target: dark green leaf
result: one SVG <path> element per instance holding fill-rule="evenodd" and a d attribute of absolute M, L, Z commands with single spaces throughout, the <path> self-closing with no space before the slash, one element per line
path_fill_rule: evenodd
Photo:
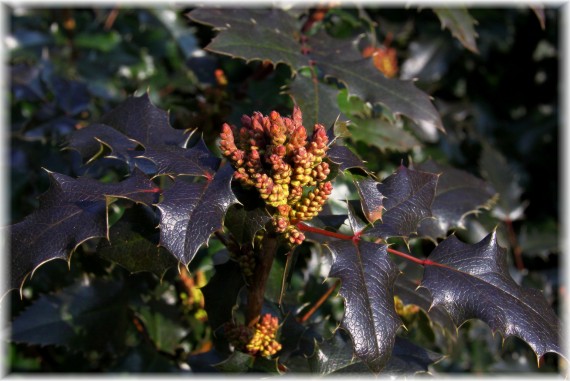
<path fill-rule="evenodd" d="M 433 10 L 440 20 L 442 27 L 450 30 L 453 36 L 457 38 L 462 44 L 466 48 L 475 53 L 478 53 L 476 42 L 478 35 L 473 26 L 477 24 L 477 21 L 471 17 L 466 8 L 460 7 L 455 7 L 453 8 L 434 8 Z"/>
<path fill-rule="evenodd" d="M 379 373 L 389 360 L 392 351 L 397 330 L 402 324 L 394 308 L 393 286 L 399 271 L 387 255 L 387 246 L 363 241 L 356 243 L 349 241 L 335 241 L 328 245 L 333 257 L 333 262 L 329 276 L 339 278 L 342 282 L 339 294 L 345 299 L 345 313 L 341 324 L 349 333 L 353 341 L 355 355 L 361 360 L 375 373 Z"/>
<path fill-rule="evenodd" d="M 158 350 L 174 354 L 179 346 L 181 341 L 186 335 L 189 332 L 177 322 L 166 316 L 158 309 L 148 306 L 144 306 L 137 311 L 137 315 L 143 324 L 150 338 Z"/>
<path fill-rule="evenodd" d="M 303 112 L 303 118 L 305 127 L 309 129 L 318 123 L 327 127 L 333 124 L 337 119 L 346 120 L 346 116 L 339 112 L 337 99 L 339 90 L 331 86 L 314 79 L 298 74 L 289 86 L 288 93 Z"/>
<path fill-rule="evenodd" d="M 77 283 L 54 294 L 44 295 L 39 298 L 13 321 L 11 329 L 12 333 L 11 340 L 15 342 L 36 345 L 51 345 L 64 346 L 73 350 L 96 350 L 103 351 L 112 348 L 119 350 L 124 347 L 126 330 L 129 323 L 127 311 L 127 302 L 120 283 L 96 279 L 86 283 Z"/>
<path fill-rule="evenodd" d="M 449 313 L 455 324 L 459 326 L 469 319 L 478 318 L 487 323 L 494 332 L 499 332 L 505 337 L 516 336 L 526 341 L 539 358 L 549 351 L 563 355 L 560 346 L 560 328 L 558 318 L 539 290 L 520 287 L 510 276 L 507 263 L 506 250 L 498 245 L 495 231 L 480 242 L 472 245 L 463 243 L 453 236 L 440 243 L 428 258 L 434 265 L 426 266 L 421 286 L 427 288 L 433 296 L 433 305 L 445 308 Z"/>
<path fill-rule="evenodd" d="M 238 351 L 234 351 L 227 359 L 217 364 L 213 365 L 216 369 L 225 373 L 244 373 L 248 372 L 253 365 L 255 358 L 251 355 Z"/>
<path fill-rule="evenodd" d="M 208 315 L 208 321 L 210 325 L 214 330 L 232 319 L 232 312 L 237 302 L 238 294 L 245 283 L 238 264 L 232 261 L 226 263 L 215 267 L 216 272 L 205 287 L 202 288 L 205 302 L 205 309 Z M 224 290 L 224 292 L 219 291 Z"/>
<path fill-rule="evenodd" d="M 205 49 L 209 51 L 240 58 L 249 62 L 253 60 L 269 61 L 276 65 L 281 62 L 291 66 L 293 71 L 308 65 L 307 57 L 301 53 L 301 46 L 298 41 L 299 27 L 295 19 L 286 12 L 280 9 L 260 9 L 218 8 L 216 9 L 196 9 L 189 13 L 188 17 L 193 21 L 212 26 L 220 32 Z"/>
<path fill-rule="evenodd" d="M 349 129 L 351 133 L 351 139 L 357 142 L 362 142 L 368 145 L 376 147 L 381 151 L 387 151 L 404 152 L 409 151 L 420 145 L 420 142 L 412 135 L 401 127 L 394 124 L 384 119 L 353 119 L 349 125 Z"/>
<path fill-rule="evenodd" d="M 133 273 L 148 271 L 153 273 L 162 279 L 163 275 L 168 269 L 177 265 L 176 259 L 165 249 L 158 246 L 159 232 L 156 228 L 158 222 L 153 212 L 142 207 L 134 207 L 125 211 L 121 219 L 110 228 L 109 235 L 109 241 L 101 241 L 96 253 L 103 258 L 116 263 Z"/>
<path fill-rule="evenodd" d="M 264 228 L 266 224 L 272 218 L 265 209 L 256 205 L 252 208 L 247 204 L 236 204 L 229 208 L 226 216 L 224 225 L 226 226 L 238 243 L 243 244 L 253 243 L 254 238 L 257 233 Z"/>

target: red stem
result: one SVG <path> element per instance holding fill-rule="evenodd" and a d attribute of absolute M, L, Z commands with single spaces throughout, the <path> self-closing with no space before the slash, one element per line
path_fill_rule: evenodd
<path fill-rule="evenodd" d="M 350 240 L 356 243 L 360 238 L 360 232 L 352 236 L 333 232 L 318 228 L 312 227 L 301 223 L 297 223 L 297 228 L 302 231 L 306 231 L 344 240 Z M 391 248 L 388 248 L 387 251 L 393 254 L 423 266 L 433 266 L 448 267 L 446 266 L 432 261 L 428 259 L 421 259 L 417 258 L 405 253 L 395 250 Z"/>

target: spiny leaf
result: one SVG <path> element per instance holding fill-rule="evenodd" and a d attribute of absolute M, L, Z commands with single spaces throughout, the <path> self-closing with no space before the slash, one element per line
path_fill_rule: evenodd
<path fill-rule="evenodd" d="M 28 274 L 42 264 L 53 259 L 68 259 L 69 255 L 83 242 L 89 239 L 99 237 L 107 237 L 107 207 L 114 197 L 126 198 L 139 203 L 149 204 L 153 202 L 157 188 L 137 169 L 133 175 L 120 183 L 104 184 L 93 179 L 85 178 L 76 179 L 49 171 L 50 189 L 40 197 L 40 208 L 23 221 L 11 226 L 11 279 L 10 288 L 17 288 L 21 286 Z"/>
<path fill-rule="evenodd" d="M 156 228 L 158 220 L 152 211 L 144 208 L 135 206 L 126 210 L 120 220 L 111 226 L 109 233 L 109 241 L 101 241 L 98 247 L 97 254 L 103 258 L 116 263 L 133 273 L 146 271 L 151 272 L 161 278 L 168 269 L 177 265 L 176 259 L 165 249 L 158 246 L 159 232 Z"/>
<path fill-rule="evenodd" d="M 355 168 L 360 170 L 366 171 L 366 166 L 364 162 L 346 146 L 341 146 L 336 143 L 331 146 L 327 152 L 328 159 L 339 166 L 340 171 L 344 171 Z"/>
<path fill-rule="evenodd" d="M 267 211 L 263 208 L 258 206 L 254 208 L 250 208 L 249 205 L 244 205 L 236 204 L 229 208 L 225 218 L 225 225 L 239 244 L 253 243 L 254 238 L 257 233 L 265 227 L 266 223 L 270 221 L 271 217 Z"/>
<path fill-rule="evenodd" d="M 220 159 L 214 156 L 204 143 L 202 138 L 193 148 L 184 148 L 179 146 L 171 145 L 149 146 L 140 157 L 146 158 L 157 164 L 157 174 L 162 175 L 167 175 L 174 177 L 181 175 L 212 177 L 220 163 Z"/>
<path fill-rule="evenodd" d="M 462 44 L 466 48 L 475 53 L 478 53 L 476 42 L 478 35 L 473 27 L 478 23 L 475 19 L 473 19 L 466 8 L 458 7 L 456 8 L 434 8 L 433 10 L 440 20 L 442 27 L 450 30 L 453 36 L 457 38 Z"/>
<path fill-rule="evenodd" d="M 381 219 L 383 211 L 383 199 L 385 198 L 381 193 L 379 189 L 379 183 L 373 179 L 368 177 L 361 179 L 354 180 L 361 201 L 362 209 L 367 220 L 371 223 Z"/>
<path fill-rule="evenodd" d="M 295 102 L 303 111 L 303 118 L 305 127 L 311 128 L 317 123 L 327 126 L 331 125 L 340 117 L 341 120 L 347 120 L 346 116 L 339 113 L 337 99 L 339 90 L 333 87 L 311 78 L 298 74 L 289 86 L 287 92 Z"/>
<path fill-rule="evenodd" d="M 341 282 L 340 294 L 345 300 L 345 313 L 341 324 L 349 333 L 353 341 L 355 354 L 361 360 L 375 373 L 379 373 L 389 360 L 392 351 L 397 330 L 402 324 L 394 308 L 393 286 L 399 271 L 387 255 L 387 245 L 381 245 L 363 241 L 356 243 L 349 241 L 335 241 L 328 245 L 333 257 L 333 262 L 329 276 L 339 278 Z"/>
<path fill-rule="evenodd" d="M 102 145 L 108 146 L 111 150 L 111 157 L 123 160 L 130 164 L 137 152 L 133 150 L 140 144 L 146 148 L 153 146 L 176 146 L 184 143 L 184 136 L 183 131 L 177 130 L 170 126 L 168 113 L 154 106 L 150 101 L 148 93 L 138 97 L 131 97 L 102 117 L 99 123 L 92 124 L 73 133 L 68 141 L 68 148 L 75 149 L 86 159 L 90 159 L 102 149 Z"/>
<path fill-rule="evenodd" d="M 412 304 L 416 305 L 426 312 L 432 322 L 436 323 L 453 335 L 456 333 L 456 326 L 446 310 L 441 307 L 432 305 L 433 300 L 430 293 L 424 288 L 418 287 L 418 285 L 408 278 L 402 275 L 397 278 L 394 287 L 394 293 L 406 304 Z"/>
<path fill-rule="evenodd" d="M 376 221 L 373 226 L 364 231 L 364 235 L 384 238 L 395 237 L 407 237 L 416 232 L 419 223 L 432 215 L 431 208 L 435 195 L 436 187 L 438 180 L 438 175 L 418 171 L 400 166 L 395 174 L 391 175 L 381 183 L 377 183 L 378 194 L 375 199 L 370 199 L 371 195 L 362 199 L 363 209 L 370 209 L 380 202 L 379 197 L 383 198 L 381 202 L 384 209 L 381 221 Z"/>
<path fill-rule="evenodd" d="M 179 176 L 173 186 L 164 192 L 164 199 L 157 205 L 161 213 L 160 224 L 160 244 L 168 249 L 183 265 L 188 265 L 202 244 L 207 243 L 210 235 L 221 228 L 224 217 L 229 207 L 238 201 L 231 189 L 231 181 L 234 171 L 230 165 L 226 165 L 217 172 L 213 179 L 203 183 L 192 183 L 185 181 Z"/>
<path fill-rule="evenodd" d="M 453 235 L 438 245 L 428 259 L 438 264 L 426 266 L 421 286 L 427 288 L 433 297 L 433 305 L 446 308 L 457 327 L 468 319 L 477 318 L 487 323 L 494 332 L 499 331 L 503 337 L 516 336 L 526 341 L 539 357 L 550 351 L 563 355 L 560 345 L 560 331 L 558 318 L 540 291 L 535 289 L 524 288 L 516 284 L 509 274 L 505 249 L 500 247 L 497 242 L 496 232 L 494 231 L 478 243 L 472 245 L 461 242 Z"/>
<path fill-rule="evenodd" d="M 362 58 L 356 47 L 355 41 L 350 39 L 340 40 L 331 37 L 323 30 L 310 38 L 308 43 L 311 48 L 310 56 L 314 61 L 316 66 L 322 70 L 325 76 L 331 76 L 336 78 L 347 86 L 350 95 L 354 95 L 365 101 L 372 103 L 380 103 L 386 106 L 395 114 L 403 114 L 419 125 L 428 125 L 443 130 L 443 126 L 439 114 L 431 102 L 429 96 L 414 86 L 413 82 L 387 78 L 375 68 L 371 59 Z"/>
<path fill-rule="evenodd" d="M 121 350 L 125 344 L 125 336 L 129 322 L 127 311 L 127 302 L 120 283 L 94 279 L 89 284 L 77 283 L 54 294 L 40 296 L 34 303 L 18 316 L 14 320 L 11 327 L 11 340 L 18 343 L 24 343 L 34 345 L 51 345 L 64 346 L 70 349 L 86 351 L 90 350 L 103 351 L 113 347 L 117 350 Z"/>
<path fill-rule="evenodd" d="M 464 228 L 464 218 L 468 215 L 476 212 L 481 208 L 489 209 L 494 197 L 496 193 L 490 185 L 484 181 L 464 171 L 439 164 L 431 160 L 416 166 L 417 169 L 430 173 L 441 174 L 438 181 L 435 199 L 432 205 L 432 211 L 434 219 L 427 219 L 422 221 L 418 230 L 419 236 L 429 237 L 433 239 L 445 237 L 448 230 L 455 228 Z"/>
<path fill-rule="evenodd" d="M 210 25 L 220 32 L 205 49 L 212 52 L 240 58 L 249 61 L 256 60 L 269 61 L 276 65 L 281 62 L 290 66 L 293 71 L 307 65 L 307 57 L 301 53 L 301 46 L 298 41 L 299 34 L 299 27 L 296 20 L 285 11 L 278 9 L 237 9 L 219 8 L 217 9 L 196 9 L 186 15 L 193 21 L 203 24 Z"/>

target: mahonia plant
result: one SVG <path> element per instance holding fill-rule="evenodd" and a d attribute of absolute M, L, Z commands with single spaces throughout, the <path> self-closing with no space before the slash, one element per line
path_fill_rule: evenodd
<path fill-rule="evenodd" d="M 295 107 L 291 118 L 283 117 L 276 111 L 272 111 L 268 117 L 257 112 L 251 116 L 243 115 L 240 128 L 224 124 L 222 128 L 220 148 L 224 156 L 228 158 L 236 169 L 235 177 L 243 186 L 256 189 L 271 211 L 273 227 L 276 232 L 282 234 L 292 244 L 301 244 L 306 236 L 295 227 L 299 222 L 312 219 L 319 213 L 332 191 L 332 184 L 327 179 L 330 173 L 330 166 L 325 160 L 328 143 L 325 127 L 315 123 L 312 136 L 308 138 L 306 129 L 303 125 L 302 113 L 299 107 Z"/>
<path fill-rule="evenodd" d="M 430 161 L 400 167 L 381 180 L 335 134 L 335 122 L 320 120 L 321 99 L 329 106 L 328 114 L 338 115 L 335 90 L 323 81 L 332 77 L 351 94 L 415 122 L 443 128 L 440 117 L 427 94 L 410 82 L 388 77 L 374 67 L 374 59 L 362 57 L 355 39 L 335 39 L 322 29 L 306 35 L 295 14 L 279 9 L 195 9 L 188 15 L 193 21 L 212 26 L 221 32 L 205 49 L 245 60 L 266 60 L 269 64 L 285 63 L 296 75 L 295 105 L 289 118 L 272 111 L 267 116 L 257 112 L 241 117 L 241 126 L 222 125 L 219 145 L 224 159 L 215 156 L 202 139 L 171 127 L 168 113 L 151 104 L 148 94 L 128 99 L 94 123 L 71 133 L 67 148 L 76 150 L 89 165 L 105 155 L 121 163 L 129 176 L 118 182 L 107 182 L 87 177 L 76 178 L 48 171 L 50 187 L 39 199 L 39 209 L 10 227 L 11 265 L 8 289 L 21 289 L 29 275 L 51 259 L 69 260 L 79 247 L 125 267 L 129 272 L 151 271 L 161 278 L 170 267 L 188 268 L 198 253 L 214 238 L 230 252 L 216 261 L 215 272 L 197 294 L 186 292 L 187 311 L 200 311 L 196 318 L 207 320 L 212 333 L 208 365 L 222 370 L 292 372 L 299 368 L 325 375 L 339 371 L 402 372 L 424 371 L 443 356 L 411 343 L 398 334 L 404 320 L 415 320 L 420 308 L 434 323 L 453 335 L 465 321 L 478 318 L 505 337 L 515 336 L 527 343 L 539 359 L 548 352 L 561 354 L 559 318 L 540 291 L 518 285 L 510 275 L 506 250 L 499 245 L 495 229 L 478 243 L 464 243 L 448 231 L 464 227 L 465 216 L 490 206 L 497 193 L 485 182 L 472 174 Z M 69 335 L 99 332 L 91 315 L 64 323 L 61 334 L 34 337 L 29 327 L 47 316 L 50 330 L 74 296 L 86 296 L 79 313 L 94 313 L 122 296 L 120 283 L 93 282 L 92 294 L 84 282 L 47 298 L 39 298 L 12 323 L 12 342 L 75 347 Z M 330 257 L 328 273 L 315 275 L 314 281 L 291 282 L 295 259 L 308 253 Z M 346 212 L 323 212 L 338 174 L 350 175 L 357 199 L 346 202 Z M 302 111 L 316 119 L 310 133 L 303 124 L 301 99 L 305 101 L 300 70 L 308 67 L 312 73 L 310 91 L 321 91 Z M 428 239 L 438 243 L 426 259 L 396 248 L 411 249 L 410 239 Z M 331 312 L 316 312 L 337 289 L 345 311 L 339 323 Z M 419 279 L 402 272 L 396 258 L 425 267 Z M 308 292 L 311 285 L 325 282 L 326 278 L 337 279 L 320 297 Z M 118 199 L 126 210 L 109 218 Z M 188 276 L 186 289 L 195 290 L 194 276 Z M 145 332 L 143 319 L 136 319 L 137 332 Z M 115 309 L 130 317 L 124 302 Z M 101 296 L 93 304 L 87 297 L 94 294 Z M 308 307 L 298 294 L 311 299 Z M 35 332 L 46 332 L 46 326 L 36 327 Z M 398 246 L 391 241 L 396 238 L 405 244 Z M 98 238 L 99 245 L 84 244 Z"/>

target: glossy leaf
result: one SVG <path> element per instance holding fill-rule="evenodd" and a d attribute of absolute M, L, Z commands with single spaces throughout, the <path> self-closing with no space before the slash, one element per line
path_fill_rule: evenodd
<path fill-rule="evenodd" d="M 160 245 L 166 247 L 183 265 L 188 265 L 202 244 L 207 243 L 211 234 L 222 228 L 223 219 L 229 207 L 238 201 L 231 189 L 231 181 L 234 171 L 231 165 L 227 165 L 217 172 L 214 178 L 204 183 L 192 183 L 185 181 L 179 177 L 174 183 L 172 187 L 165 191 L 163 200 L 157 206 L 161 212 L 160 225 Z"/>
<path fill-rule="evenodd" d="M 112 225 L 109 231 L 109 241 L 101 241 L 98 247 L 97 254 L 101 257 L 118 264 L 132 273 L 145 272 L 151 272 L 161 279 L 168 269 L 177 265 L 176 259 L 165 249 L 158 246 L 159 238 L 159 232 L 156 228 L 158 220 L 152 211 L 141 208 L 134 207 L 126 210 L 119 221 Z"/>
<path fill-rule="evenodd" d="M 439 306 L 433 306 L 432 303 L 433 300 L 431 294 L 426 289 L 421 287 L 405 276 L 401 275 L 397 279 L 394 286 L 394 293 L 406 304 L 414 304 L 421 308 L 429 316 L 430 320 L 448 331 L 450 334 L 455 335 L 456 331 L 456 326 L 446 310 Z"/>
<path fill-rule="evenodd" d="M 476 41 L 478 35 L 474 28 L 477 22 L 474 18 L 473 19 L 466 8 L 458 7 L 454 8 L 434 8 L 433 10 L 440 20 L 442 27 L 449 29 L 453 36 L 457 38 L 462 44 L 466 48 L 475 53 L 478 53 Z"/>
<path fill-rule="evenodd" d="M 503 337 L 516 336 L 527 342 L 539 358 L 549 351 L 563 355 L 559 345 L 561 333 L 558 318 L 539 290 L 521 287 L 510 277 L 507 263 L 506 250 L 498 245 L 495 231 L 476 244 L 471 245 L 461 242 L 453 235 L 438 245 L 428 259 L 438 264 L 426 266 L 421 286 L 427 288 L 433 297 L 433 305 L 445 308 L 457 326 L 472 318 L 480 319 L 487 323 L 494 332 L 499 332 Z"/>
<path fill-rule="evenodd" d="M 297 39 L 299 27 L 296 20 L 286 12 L 280 9 L 217 8 L 213 9 L 200 8 L 194 10 L 187 15 L 191 20 L 203 24 L 210 25 L 220 32 L 205 49 L 212 52 L 240 58 L 249 62 L 254 60 L 269 61 L 275 64 L 284 63 L 290 66 L 294 71 L 299 68 L 308 65 L 307 58 L 301 52 L 301 46 Z"/>
<path fill-rule="evenodd" d="M 378 192 L 376 196 L 370 195 L 362 199 L 363 209 L 370 209 L 380 202 L 380 196 L 384 210 L 381 221 L 376 221 L 373 226 L 364 231 L 364 235 L 384 238 L 395 237 L 407 237 L 416 233 L 419 223 L 424 219 L 432 216 L 431 208 L 435 195 L 436 187 L 438 180 L 438 175 L 418 171 L 400 166 L 395 173 L 376 185 Z"/>
<path fill-rule="evenodd" d="M 490 184 L 464 171 L 436 163 L 430 160 L 415 167 L 419 170 L 440 175 L 438 181 L 435 198 L 432 207 L 433 219 L 427 219 L 422 221 L 418 230 L 418 235 L 433 238 L 444 238 L 449 229 L 464 228 L 464 220 L 467 215 L 475 213 L 481 208 L 489 209 L 493 202 L 493 198 L 496 194 Z"/>
<path fill-rule="evenodd" d="M 20 288 L 28 274 L 47 261 L 54 259 L 68 259 L 72 252 L 83 242 L 89 239 L 99 237 L 107 237 L 107 207 L 114 197 L 126 198 L 139 203 L 149 204 L 154 201 L 157 188 L 139 171 L 135 171 L 133 175 L 120 183 L 106 184 L 87 178 L 76 179 L 49 171 L 50 189 L 40 197 L 40 207 L 23 221 L 11 226 L 11 271 L 10 288 Z"/>
<path fill-rule="evenodd" d="M 327 152 L 328 159 L 339 166 L 340 171 L 344 171 L 350 169 L 360 169 L 366 171 L 366 166 L 364 162 L 346 146 L 342 146 L 335 143 L 331 146 Z"/>
<path fill-rule="evenodd" d="M 25 343 L 29 345 L 50 345 L 63 346 L 73 350 L 87 351 L 92 350 L 102 351 L 113 347 L 118 350 L 124 347 L 129 320 L 127 308 L 127 302 L 120 283 L 95 279 L 86 284 L 82 282 L 73 285 L 53 294 L 42 295 L 13 320 L 11 328 L 11 340 L 18 343 Z"/>
<path fill-rule="evenodd" d="M 250 208 L 249 205 L 234 204 L 227 212 L 224 225 L 228 228 L 237 242 L 241 244 L 253 243 L 255 235 L 261 230 L 265 228 L 266 223 L 270 221 L 271 217 L 266 210 L 258 205 L 254 208 Z"/>
<path fill-rule="evenodd" d="M 220 159 L 214 156 L 207 147 L 202 139 L 196 145 L 190 148 L 185 148 L 173 145 L 161 145 L 157 147 L 150 145 L 140 157 L 147 158 L 156 164 L 157 168 L 157 174 L 162 175 L 167 175 L 174 177 L 181 175 L 202 176 L 209 178 L 213 176 L 220 163 Z"/>
<path fill-rule="evenodd" d="M 336 241 L 328 245 L 333 257 L 333 262 L 329 276 L 341 279 L 340 295 L 345 299 L 345 311 L 341 326 L 348 331 L 354 344 L 354 353 L 360 359 L 375 373 L 379 373 L 389 360 L 392 351 L 397 330 L 402 324 L 394 308 L 393 286 L 399 271 L 387 255 L 387 246 L 363 241 L 356 243 L 349 241 Z"/>
<path fill-rule="evenodd" d="M 367 220 L 372 223 L 382 218 L 383 208 L 383 199 L 385 198 L 381 193 L 379 187 L 379 183 L 373 179 L 365 176 L 365 178 L 354 180 L 361 201 L 362 209 Z"/>

